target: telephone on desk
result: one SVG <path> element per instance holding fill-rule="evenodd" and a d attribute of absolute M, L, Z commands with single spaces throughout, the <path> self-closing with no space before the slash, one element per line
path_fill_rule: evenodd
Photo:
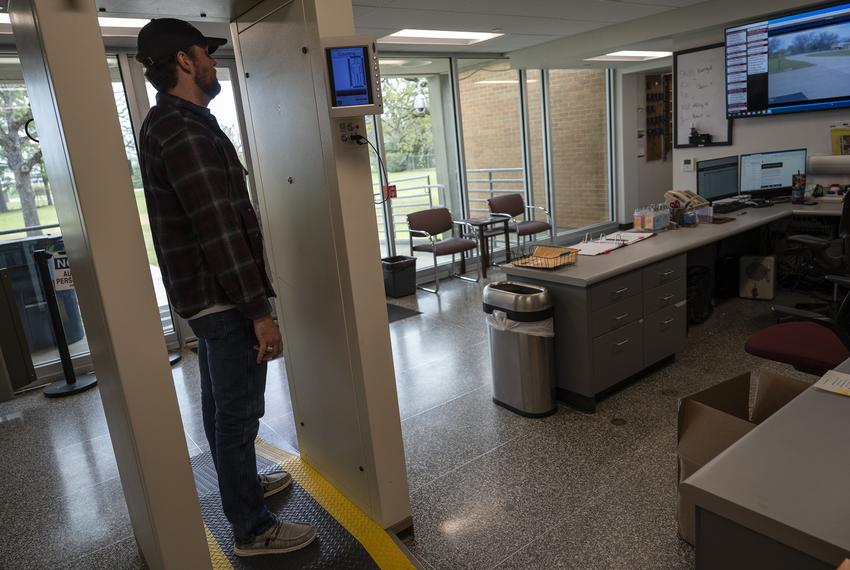
<path fill-rule="evenodd" d="M 703 197 L 693 192 L 685 190 L 672 190 L 665 193 L 665 202 L 670 203 L 674 201 L 679 201 L 684 209 L 689 211 L 710 205 L 709 201 Z"/>

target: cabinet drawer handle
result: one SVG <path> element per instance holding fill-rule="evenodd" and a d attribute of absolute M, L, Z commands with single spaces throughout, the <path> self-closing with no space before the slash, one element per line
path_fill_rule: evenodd
<path fill-rule="evenodd" d="M 673 294 L 668 294 L 661 299 L 662 301 L 667 302 L 674 298 L 676 296 Z"/>
<path fill-rule="evenodd" d="M 675 320 L 675 318 L 670 318 L 660 323 L 663 325 L 668 325 L 674 322 Z"/>
<path fill-rule="evenodd" d="M 615 347 L 619 348 L 629 343 L 630 341 L 630 339 L 625 339 L 615 344 Z"/>
<path fill-rule="evenodd" d="M 665 272 L 660 274 L 660 278 L 665 279 L 669 277 L 675 273 L 677 271 L 673 270 L 669 270 Z"/>
<path fill-rule="evenodd" d="M 625 287 L 621 289 L 614 292 L 613 295 L 620 295 L 625 293 L 630 289 L 627 287 Z"/>
<path fill-rule="evenodd" d="M 628 317 L 629 315 L 629 313 L 625 313 L 621 315 L 616 317 L 615 316 L 615 321 L 619 321 Z"/>

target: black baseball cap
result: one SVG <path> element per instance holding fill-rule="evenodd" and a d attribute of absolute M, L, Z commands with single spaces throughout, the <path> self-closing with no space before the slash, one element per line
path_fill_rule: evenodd
<path fill-rule="evenodd" d="M 216 49 L 228 41 L 223 38 L 205 37 L 197 28 L 185 21 L 172 18 L 158 18 L 152 20 L 141 29 L 138 35 L 137 52 L 136 59 L 148 67 L 162 59 L 180 51 L 184 51 L 194 45 L 205 47 L 211 55 Z"/>

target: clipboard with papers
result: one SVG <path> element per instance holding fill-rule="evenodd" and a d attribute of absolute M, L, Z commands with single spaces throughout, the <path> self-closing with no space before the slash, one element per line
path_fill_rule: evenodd
<path fill-rule="evenodd" d="M 592 239 L 589 233 L 587 234 L 584 241 L 573 245 L 572 248 L 578 250 L 579 255 L 594 256 L 608 253 L 616 249 L 630 245 L 647 239 L 655 235 L 654 233 L 625 231 L 609 234 L 602 234 L 596 239 Z"/>

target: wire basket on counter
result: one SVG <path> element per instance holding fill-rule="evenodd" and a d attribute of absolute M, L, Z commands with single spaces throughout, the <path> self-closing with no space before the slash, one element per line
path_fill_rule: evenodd
<path fill-rule="evenodd" d="M 519 267 L 554 270 L 576 263 L 578 258 L 578 250 L 565 247 L 545 245 L 536 245 L 530 244 L 523 247 L 518 258 L 514 259 L 512 263 L 515 267 Z"/>

